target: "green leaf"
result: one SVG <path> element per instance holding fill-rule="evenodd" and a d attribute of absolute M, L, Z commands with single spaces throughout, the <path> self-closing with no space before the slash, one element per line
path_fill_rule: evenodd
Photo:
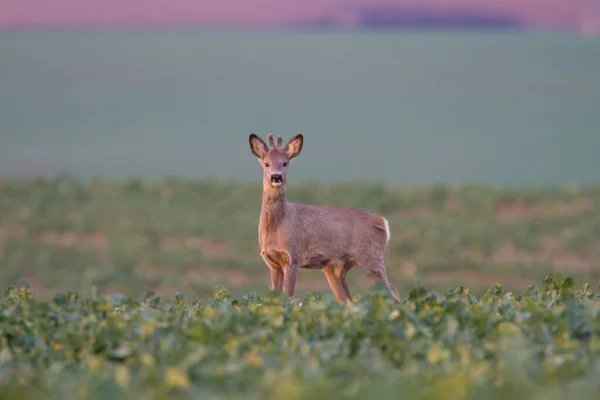
<path fill-rule="evenodd" d="M 569 289 L 573 287 L 575 283 L 574 279 L 570 277 L 568 277 L 563 281 L 562 288 L 565 289 Z"/>

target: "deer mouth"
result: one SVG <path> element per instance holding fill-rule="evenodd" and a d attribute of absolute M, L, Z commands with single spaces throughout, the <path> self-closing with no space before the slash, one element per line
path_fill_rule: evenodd
<path fill-rule="evenodd" d="M 270 182 L 271 186 L 276 187 L 280 187 L 283 183 L 283 176 L 279 174 L 273 174 L 270 179 Z"/>

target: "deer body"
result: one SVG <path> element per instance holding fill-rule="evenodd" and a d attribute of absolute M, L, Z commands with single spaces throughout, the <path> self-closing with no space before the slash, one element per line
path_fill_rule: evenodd
<path fill-rule="evenodd" d="M 263 198 L 258 230 L 258 241 L 261 254 L 270 271 L 272 290 L 283 290 L 289 296 L 293 295 L 299 268 L 322 270 L 333 293 L 340 303 L 353 300 L 346 282 L 346 275 L 353 267 L 358 266 L 372 282 L 381 282 L 385 283 L 395 300 L 399 301 L 398 293 L 386 276 L 383 254 L 390 237 L 389 225 L 386 219 L 378 215 L 350 207 L 305 205 L 286 201 L 287 166 L 290 160 L 298 155 L 302 149 L 303 138 L 300 134 L 291 139 L 283 150 L 281 146 L 282 138 L 278 136 L 278 145 L 274 144 L 273 136 L 269 134 L 270 150 L 259 137 L 253 134 L 249 136 L 252 151 L 263 165 L 264 172 L 263 187 Z"/>

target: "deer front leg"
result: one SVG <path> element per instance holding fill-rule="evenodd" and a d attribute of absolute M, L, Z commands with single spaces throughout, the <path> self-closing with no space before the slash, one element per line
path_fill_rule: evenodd
<path fill-rule="evenodd" d="M 269 266 L 271 271 L 271 277 L 272 287 L 281 290 L 282 287 L 284 291 L 290 298 L 294 292 L 296 278 L 298 271 L 297 263 L 293 262 L 291 255 L 286 251 L 274 250 L 269 250 L 266 254 L 265 260 Z"/>
<path fill-rule="evenodd" d="M 297 263 L 290 259 L 290 263 L 284 268 L 284 277 L 283 288 L 285 293 L 286 293 L 288 298 L 293 296 L 295 290 L 295 286 L 299 268 Z"/>
<path fill-rule="evenodd" d="M 270 272 L 271 281 L 271 285 L 272 291 L 281 291 L 283 288 L 284 277 L 284 273 L 282 269 L 280 268 L 274 268 L 269 266 Z"/>
<path fill-rule="evenodd" d="M 271 251 L 269 252 L 261 251 L 261 256 L 269 269 L 271 282 L 271 287 L 272 291 L 282 290 L 283 286 L 283 278 L 284 276 L 282 268 L 278 263 L 278 259 L 279 257 L 278 253 Z"/>

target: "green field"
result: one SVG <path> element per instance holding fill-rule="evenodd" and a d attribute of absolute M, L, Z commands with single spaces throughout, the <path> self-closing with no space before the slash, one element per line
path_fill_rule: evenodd
<path fill-rule="evenodd" d="M 598 369 L 600 311 L 596 289 L 600 280 L 600 186 L 535 189 L 506 189 L 480 186 L 412 188 L 360 183 L 331 184 L 297 183 L 288 188 L 288 200 L 307 203 L 351 205 L 381 213 L 390 220 L 392 238 L 385 254 L 389 276 L 400 292 L 402 303 L 396 305 L 355 270 L 348 277 L 355 304 L 342 306 L 335 301 L 320 271 L 301 271 L 295 297 L 289 301 L 269 292 L 269 276 L 257 249 L 257 226 L 261 198 L 260 185 L 230 182 L 177 180 L 137 181 L 82 180 L 64 178 L 0 181 L 0 282 L 5 293 L 0 303 L 0 399 L 62 398 L 267 398 L 498 399 L 560 399 L 566 394 L 584 397 L 600 391 Z"/>
<path fill-rule="evenodd" d="M 533 399 L 594 398 L 600 389 L 598 369 L 600 351 L 599 294 L 594 293 L 588 285 L 574 286 L 574 280 L 550 275 L 537 287 L 531 287 L 524 294 L 506 292 L 496 284 L 479 299 L 461 286 L 442 295 L 416 287 L 402 304 L 396 304 L 382 291 L 375 291 L 347 306 L 317 295 L 287 301 L 274 293 L 231 298 L 226 289 L 217 285 L 212 298 L 199 301 L 180 295 L 164 299 L 150 293 L 136 301 L 122 296 L 79 297 L 76 293 L 57 294 L 51 302 L 39 301 L 28 287 L 8 289 L 0 302 L 0 399 L 122 399 L 126 398 L 169 399 L 181 398 L 274 399 L 338 398 L 343 399 Z"/>
<path fill-rule="evenodd" d="M 563 400 L 566 396 L 593 399 L 600 390 L 599 362 L 600 341 L 600 191 L 599 78 L 600 46 L 592 39 L 569 33 L 531 32 L 248 32 L 189 30 L 89 30 L 0 32 L 0 290 L 5 291 L 0 301 L 0 400 L 85 398 L 368 399 Z M 386 216 L 393 234 L 385 255 L 389 279 L 399 290 L 402 302 L 395 305 L 355 269 L 347 277 L 355 304 L 337 304 L 321 271 L 300 271 L 295 296 L 289 301 L 269 291 L 269 273 L 258 252 L 257 227 L 261 202 L 260 168 L 248 149 L 248 133 L 305 134 L 303 153 L 291 170 L 288 200 L 301 203 L 355 206 Z"/>
<path fill-rule="evenodd" d="M 258 252 L 257 227 L 261 201 L 261 185 L 222 182 L 171 180 L 151 181 L 82 181 L 66 177 L 50 179 L 0 181 L 0 283 L 18 285 L 25 279 L 40 297 L 52 296 L 57 291 L 75 290 L 89 294 L 92 286 L 101 292 L 120 293 L 135 297 L 151 289 L 162 295 L 173 296 L 178 291 L 197 298 L 209 296 L 215 284 L 225 284 L 234 295 L 269 289 L 268 272 Z M 443 290 L 461 284 L 478 294 L 496 281 L 513 290 L 522 290 L 537 282 L 550 272 L 563 273 L 596 286 L 600 281 L 600 186 L 540 189 L 503 189 L 487 187 L 449 187 L 410 188 L 371 184 L 335 184 L 300 183 L 289 186 L 288 200 L 302 203 L 347 205 L 370 210 L 386 216 L 390 222 L 392 237 L 385 254 L 390 278 L 404 294 L 418 283 L 432 289 Z M 319 271 L 301 270 L 297 287 L 301 296 L 315 291 L 329 292 L 324 275 Z M 349 274 L 350 289 L 361 294 L 370 285 L 357 269 Z"/>
<path fill-rule="evenodd" d="M 398 185 L 429 185 L 437 182 L 511 185 L 597 184 L 600 115 L 597 111 L 600 100 L 600 47 L 595 39 L 568 32 L 516 31 L 388 31 L 288 32 L 198 29 L 74 30 L 0 31 L 0 173 L 14 176 L 65 173 L 80 177 L 160 179 L 169 175 L 189 179 L 228 179 L 254 182 L 261 176 L 246 140 L 250 132 L 282 134 L 287 139 L 301 131 L 305 136 L 304 151 L 291 172 L 292 181 L 307 180 L 334 182 L 353 180 L 386 182 Z"/>

